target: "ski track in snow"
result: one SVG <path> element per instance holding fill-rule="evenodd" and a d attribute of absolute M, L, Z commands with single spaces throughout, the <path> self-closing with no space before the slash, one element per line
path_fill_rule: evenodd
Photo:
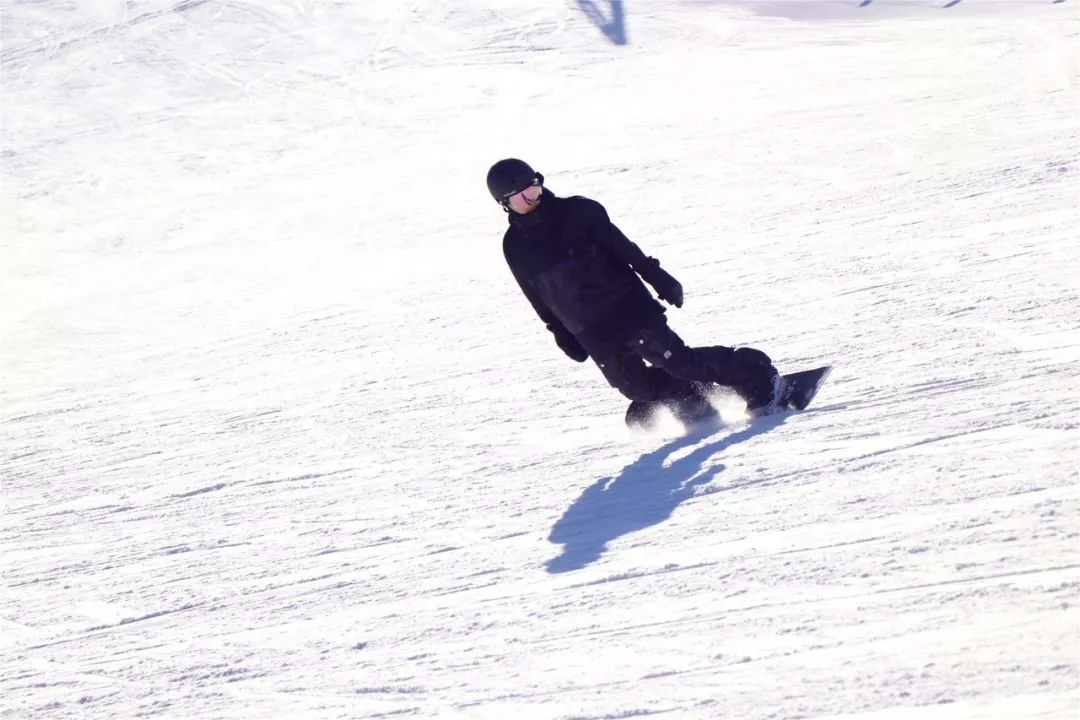
<path fill-rule="evenodd" d="M 44 1 L 3 8 L 0 254 L 0 478 L 3 484 L 0 718 L 341 718 L 345 717 L 580 718 L 1073 718 L 1080 712 L 1080 366 L 1076 3 L 1023 2 L 723 3 L 625 3 L 625 27 L 600 29 L 611 3 L 285 2 Z M 759 345 L 787 371 L 830 362 L 836 369 L 808 412 L 690 433 L 631 434 L 620 423 L 625 404 L 594 368 L 566 362 L 517 290 L 498 250 L 504 217 L 485 196 L 481 177 L 495 158 L 520 155 L 537 165 L 557 194 L 583 193 L 604 202 L 616 223 L 686 285 L 687 303 L 670 321 L 689 342 Z"/>

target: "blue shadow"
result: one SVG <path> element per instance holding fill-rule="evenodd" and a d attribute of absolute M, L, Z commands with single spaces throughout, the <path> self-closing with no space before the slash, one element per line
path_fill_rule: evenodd
<path fill-rule="evenodd" d="M 707 443 L 665 466 L 665 462 L 672 454 L 702 441 L 712 430 L 706 430 L 683 437 L 641 457 L 623 469 L 617 477 L 604 477 L 585 490 L 553 527 L 548 540 L 564 546 L 561 553 L 546 564 L 549 573 L 561 573 L 582 569 L 602 556 L 610 542 L 622 536 L 664 522 L 682 502 L 694 496 L 696 487 L 709 483 L 727 467 L 723 464 L 705 465 L 709 459 L 730 447 L 783 425 L 787 413 L 758 420 L 744 429 L 727 435 L 715 442 Z"/>
<path fill-rule="evenodd" d="M 605 15 L 594 0 L 578 0 L 578 4 L 589 19 L 616 45 L 624 45 L 628 44 L 623 4 L 622 0 L 609 0 L 610 10 L 610 17 Z"/>

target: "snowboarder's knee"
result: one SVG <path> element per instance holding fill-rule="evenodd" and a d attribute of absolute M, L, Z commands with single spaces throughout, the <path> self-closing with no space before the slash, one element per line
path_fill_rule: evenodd
<path fill-rule="evenodd" d="M 769 356 L 763 352 L 754 348 L 744 347 L 740 347 L 734 351 L 734 362 L 739 368 L 751 371 L 761 368 L 772 369 L 772 362 Z"/>

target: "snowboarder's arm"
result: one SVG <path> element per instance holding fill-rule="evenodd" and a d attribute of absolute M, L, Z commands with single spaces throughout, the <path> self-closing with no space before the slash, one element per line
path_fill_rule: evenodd
<path fill-rule="evenodd" d="M 660 298 L 677 307 L 681 307 L 683 302 L 683 290 L 681 284 L 673 277 L 660 267 L 659 260 L 645 255 L 641 249 L 621 232 L 610 220 L 603 206 L 597 204 L 598 211 L 596 234 L 600 242 L 613 256 L 626 263 L 655 289 Z"/>

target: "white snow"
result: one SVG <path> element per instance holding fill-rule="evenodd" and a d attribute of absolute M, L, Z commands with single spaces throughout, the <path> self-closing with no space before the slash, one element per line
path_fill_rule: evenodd
<path fill-rule="evenodd" d="M 630 718 L 1076 718 L 1080 712 L 1080 331 L 1078 16 L 1076 0 L 808 2 L 531 2 L 156 0 L 10 0 L 1 4 L 0 475 L 3 490 L 0 718 Z M 622 229 L 685 284 L 687 301 L 670 322 L 691 344 L 749 344 L 767 350 L 785 371 L 831 362 L 836 368 L 810 411 L 701 433 L 632 434 L 621 425 L 625 402 L 591 365 L 566 361 L 518 291 L 499 251 L 505 218 L 483 188 L 488 165 L 518 155 L 541 169 L 555 193 L 594 196 Z"/>

